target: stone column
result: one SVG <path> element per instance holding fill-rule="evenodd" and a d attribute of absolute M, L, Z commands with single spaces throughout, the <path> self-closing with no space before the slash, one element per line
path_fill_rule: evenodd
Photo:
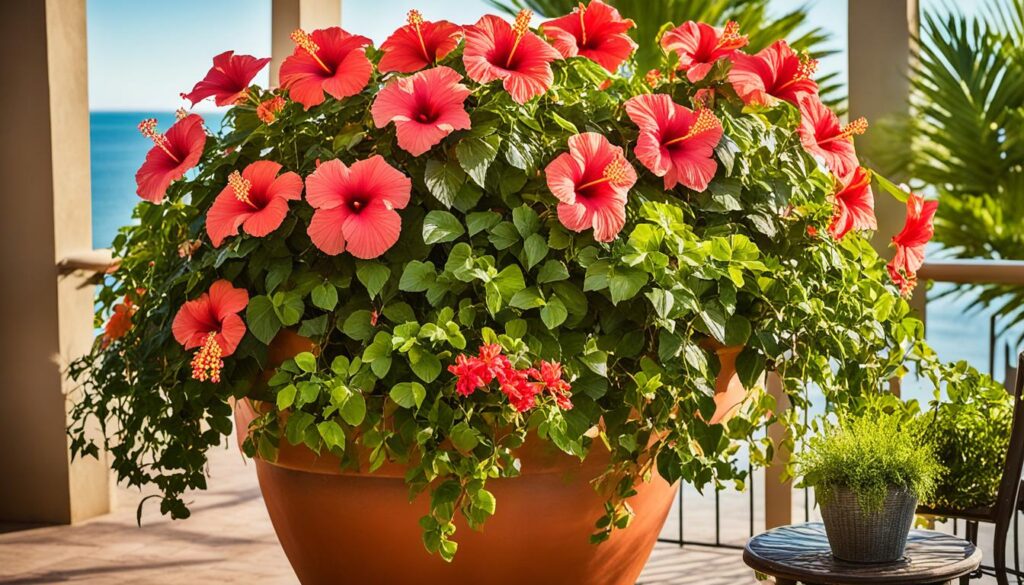
<path fill-rule="evenodd" d="M 92 250 L 86 26 L 86 0 L 6 0 L 0 4 L 0 78 L 7 80 L 6 91 L 0 93 L 0 174 L 3 178 L 0 197 L 0 243 L 4 252 L 5 273 L 0 291 L 0 355 L 4 356 L 0 380 L 0 522 L 70 523 L 110 511 L 110 474 L 105 456 L 70 461 L 66 431 L 68 409 L 74 399 L 74 387 L 62 375 L 69 361 L 87 352 L 94 337 L 92 316 L 94 288 L 85 282 L 92 274 L 79 271 L 61 277 L 57 266 L 60 259 Z"/>

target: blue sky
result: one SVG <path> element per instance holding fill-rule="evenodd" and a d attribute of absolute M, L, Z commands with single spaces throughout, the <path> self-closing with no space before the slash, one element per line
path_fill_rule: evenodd
<path fill-rule="evenodd" d="M 93 110 L 172 110 L 184 104 L 177 94 L 188 91 L 207 71 L 214 55 L 229 49 L 258 56 L 270 56 L 270 0 L 177 0 L 173 2 L 141 2 L 137 0 L 88 0 L 88 24 L 90 105 Z M 369 36 L 378 44 L 404 22 L 405 14 L 410 8 L 419 8 L 430 19 L 446 19 L 461 23 L 474 22 L 481 14 L 494 11 L 482 0 L 344 0 L 343 5 L 343 25 L 348 30 Z M 805 4 L 811 7 L 811 23 L 832 32 L 834 48 L 845 49 L 847 27 L 846 16 L 847 0 L 772 0 L 779 15 Z M 822 64 L 822 72 L 838 71 L 845 76 L 845 51 Z M 265 84 L 267 80 L 265 71 L 255 82 Z M 936 4 L 942 0 L 923 0 L 925 5 Z M 976 4 L 979 0 L 965 0 L 962 4 Z"/>

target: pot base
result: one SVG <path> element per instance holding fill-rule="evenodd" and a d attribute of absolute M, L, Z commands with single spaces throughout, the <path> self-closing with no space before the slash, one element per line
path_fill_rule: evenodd
<path fill-rule="evenodd" d="M 460 519 L 456 520 L 458 550 L 451 564 L 425 551 L 418 521 L 428 510 L 429 494 L 422 494 L 410 503 L 408 488 L 399 473 L 369 474 L 343 473 L 322 465 L 323 457 L 307 470 L 297 468 L 292 458 L 283 465 L 256 459 L 256 470 L 266 506 L 279 540 L 298 577 L 303 585 L 370 584 L 378 585 L 486 583 L 490 585 L 554 584 L 593 585 L 632 585 L 644 567 L 678 490 L 656 475 L 651 482 L 637 486 L 637 495 L 628 501 L 637 514 L 629 528 L 616 531 L 608 542 L 590 545 L 589 537 L 606 501 L 590 484 L 608 462 L 597 454 L 583 462 L 560 453 L 529 453 L 537 449 L 523 447 L 523 474 L 516 478 L 488 480 L 487 487 L 496 497 L 497 509 L 481 531 L 472 530 Z M 255 412 L 240 402 L 235 410 L 237 428 L 245 429 Z M 284 445 L 282 459 L 297 448 Z"/>

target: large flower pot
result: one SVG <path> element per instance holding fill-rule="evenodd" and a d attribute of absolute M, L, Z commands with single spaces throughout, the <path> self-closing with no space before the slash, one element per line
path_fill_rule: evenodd
<path fill-rule="evenodd" d="M 637 485 L 637 495 L 629 500 L 637 515 L 629 528 L 615 532 L 609 541 L 595 546 L 588 541 L 605 500 L 589 483 L 608 463 L 608 454 L 598 445 L 584 463 L 557 451 L 546 442 L 533 438 L 517 452 L 522 462 L 522 476 L 510 479 L 491 479 L 486 486 L 497 498 L 496 513 L 479 533 L 457 520 L 458 553 L 450 564 L 424 550 L 417 521 L 429 510 L 426 493 L 410 502 L 402 465 L 387 464 L 372 474 L 339 470 L 337 459 L 283 443 L 277 462 L 257 459 L 255 465 L 265 503 L 279 540 L 300 581 L 305 585 L 503 584 L 632 585 L 640 573 L 656 541 L 679 486 L 671 486 L 656 474 L 651 482 Z M 257 411 L 247 399 L 235 404 L 235 418 L 240 442 Z"/>

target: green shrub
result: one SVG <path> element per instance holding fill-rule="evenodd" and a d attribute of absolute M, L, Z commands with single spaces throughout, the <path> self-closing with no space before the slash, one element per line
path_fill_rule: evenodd
<path fill-rule="evenodd" d="M 858 417 L 842 417 L 838 424 L 826 426 L 823 433 L 809 438 L 805 452 L 797 460 L 798 473 L 803 477 L 804 484 L 815 488 L 819 501 L 827 503 L 837 488 L 848 488 L 855 493 L 861 506 L 866 510 L 879 510 L 890 487 L 907 490 L 923 501 L 932 494 L 941 467 L 936 461 L 930 446 L 910 425 L 905 425 L 897 415 L 878 414 Z"/>
<path fill-rule="evenodd" d="M 922 438 L 930 443 L 936 456 L 946 469 L 937 480 L 933 495 L 921 502 L 930 507 L 957 510 L 994 504 L 1008 448 L 1013 412 L 1013 399 L 1002 386 L 988 378 L 962 368 L 945 374 L 946 392 L 945 400 L 933 402 L 931 410 L 920 415 L 917 422 Z"/>

